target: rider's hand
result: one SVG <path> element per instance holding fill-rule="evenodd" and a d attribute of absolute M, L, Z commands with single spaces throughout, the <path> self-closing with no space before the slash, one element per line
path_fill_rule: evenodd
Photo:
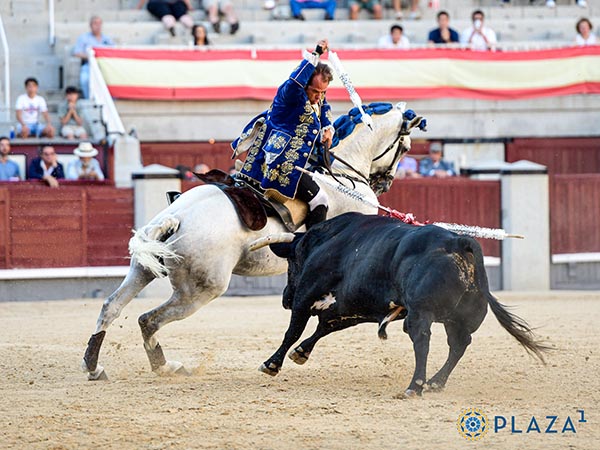
<path fill-rule="evenodd" d="M 316 50 L 315 51 L 320 54 L 324 53 L 328 51 L 328 40 L 326 39 L 321 39 L 317 44 Z"/>
<path fill-rule="evenodd" d="M 321 139 L 321 143 L 325 146 L 329 148 L 332 144 L 332 129 L 328 128 L 324 130 L 323 131 Z"/>

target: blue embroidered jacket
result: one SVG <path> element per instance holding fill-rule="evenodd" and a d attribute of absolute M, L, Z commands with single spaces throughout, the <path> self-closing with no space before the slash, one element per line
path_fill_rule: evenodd
<path fill-rule="evenodd" d="M 307 167 L 310 155 L 320 150 L 321 129 L 332 125 L 331 108 L 324 98 L 319 104 L 319 114 L 314 110 L 309 101 L 305 89 L 316 67 L 316 62 L 304 59 L 285 82 L 279 87 L 276 95 L 269 109 L 253 119 L 244 129 L 241 135 L 231 145 L 235 151 L 241 143 L 253 137 L 245 162 L 240 172 L 250 178 L 257 181 L 265 189 L 273 189 L 289 198 L 294 198 L 301 173 L 294 166 Z"/>

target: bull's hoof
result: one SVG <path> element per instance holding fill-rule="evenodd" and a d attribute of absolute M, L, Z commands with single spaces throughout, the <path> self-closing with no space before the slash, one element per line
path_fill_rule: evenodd
<path fill-rule="evenodd" d="M 270 363 L 267 367 L 266 363 L 261 364 L 261 365 L 258 370 L 262 372 L 271 376 L 275 376 L 279 373 L 280 369 L 281 368 L 274 363 Z"/>
<path fill-rule="evenodd" d="M 304 352 L 301 347 L 297 347 L 297 348 L 291 351 L 288 355 L 289 358 L 297 364 L 301 365 L 305 363 L 308 359 L 310 354 L 310 352 Z"/>
<path fill-rule="evenodd" d="M 421 395 L 421 393 L 415 390 L 411 389 L 406 389 L 403 395 L 405 399 L 408 399 L 415 398 Z"/>
<path fill-rule="evenodd" d="M 425 386 L 426 390 L 429 392 L 441 392 L 444 388 L 445 387 L 443 384 L 433 381 L 434 382 L 430 381 Z"/>
<path fill-rule="evenodd" d="M 189 376 L 190 372 L 186 369 L 184 367 L 182 363 L 177 361 L 167 361 L 165 364 L 159 367 L 154 371 L 157 375 L 165 377 L 174 376 Z"/>

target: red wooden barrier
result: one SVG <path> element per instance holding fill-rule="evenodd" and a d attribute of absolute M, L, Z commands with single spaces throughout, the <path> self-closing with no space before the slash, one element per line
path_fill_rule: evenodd
<path fill-rule="evenodd" d="M 551 177 L 550 190 L 551 254 L 600 252 L 600 228 L 598 224 L 600 217 L 600 174 L 571 174 L 569 175 L 555 175 Z"/>
<path fill-rule="evenodd" d="M 116 265 L 127 265 L 127 245 L 133 225 L 133 191 L 129 189 L 118 189 L 109 185 L 94 185 L 63 181 L 58 189 L 51 189 L 40 182 L 12 183 L 1 183 L 0 189 L 0 268 L 27 268 Z"/>
<path fill-rule="evenodd" d="M 51 189 L 40 182 L 0 183 L 0 269 L 18 268 L 128 265 L 127 246 L 133 224 L 133 191 L 129 189 L 117 189 L 107 184 L 87 184 L 63 181 L 59 189 Z M 405 212 L 412 212 L 420 220 L 450 222 L 500 228 L 500 184 L 496 181 L 479 181 L 456 177 L 449 179 L 416 179 L 396 180 L 390 191 L 380 197 L 381 204 Z M 550 183 L 551 250 L 553 254 L 571 253 L 600 252 L 600 228 L 597 224 L 600 216 L 600 174 L 552 175 Z M 484 253 L 489 256 L 500 256 L 500 242 L 481 239 Z M 192 187 L 195 183 L 185 182 L 184 189 Z"/>
<path fill-rule="evenodd" d="M 213 144 L 206 142 L 177 142 L 173 143 L 159 142 L 143 142 L 141 145 L 141 152 L 144 165 L 155 164 L 160 164 L 165 166 L 174 168 L 179 165 L 183 165 L 193 169 L 195 165 L 202 163 L 208 164 L 211 169 L 216 168 L 226 171 L 235 164 L 231 157 L 232 151 L 228 142 L 217 142 Z"/>
<path fill-rule="evenodd" d="M 547 166 L 549 174 L 555 174 L 600 173 L 600 138 L 554 138 L 548 139 L 533 138 L 529 139 L 516 139 L 506 144 L 506 162 L 514 162 L 520 160 L 529 160 Z"/>

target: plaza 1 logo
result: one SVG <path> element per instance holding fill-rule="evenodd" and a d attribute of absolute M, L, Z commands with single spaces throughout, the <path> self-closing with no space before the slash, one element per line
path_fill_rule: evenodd
<path fill-rule="evenodd" d="M 487 416 L 478 409 L 476 408 L 471 408 L 463 411 L 460 415 L 457 422 L 457 427 L 460 434 L 466 439 L 474 441 L 480 439 L 487 434 L 489 428 Z"/>
<path fill-rule="evenodd" d="M 531 415 L 524 419 L 513 416 L 509 416 L 497 415 L 493 417 L 493 421 L 490 422 L 487 415 L 478 408 L 470 408 L 462 411 L 457 420 L 457 427 L 459 434 L 468 440 L 474 441 L 483 438 L 490 430 L 494 433 L 507 432 L 511 434 L 573 434 L 577 433 L 577 425 L 587 423 L 585 416 L 585 411 L 582 409 L 576 409 L 577 414 L 572 417 L 568 414 L 565 418 L 555 414 L 549 414 L 541 416 Z"/>

